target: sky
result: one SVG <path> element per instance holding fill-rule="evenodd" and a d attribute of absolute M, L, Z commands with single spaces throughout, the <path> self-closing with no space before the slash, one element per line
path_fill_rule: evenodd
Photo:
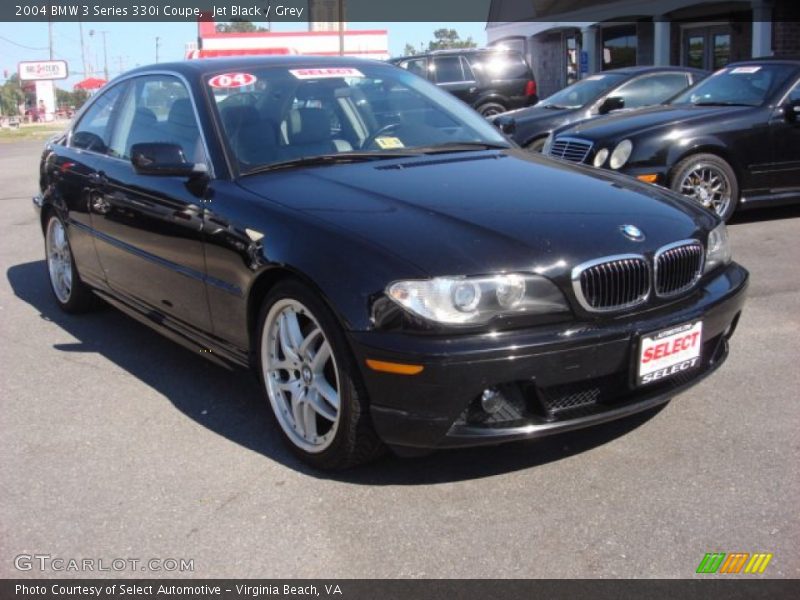
<path fill-rule="evenodd" d="M 94 65 L 94 75 L 103 77 L 103 37 L 101 32 L 106 31 L 106 39 L 109 75 L 113 77 L 131 68 L 156 62 L 156 37 L 159 37 L 159 62 L 184 59 L 186 42 L 196 41 L 197 23 L 168 22 L 164 23 L 83 22 L 83 31 L 87 62 Z M 46 23 L 18 23 L 0 22 L 0 82 L 4 81 L 4 70 L 11 74 L 17 71 L 17 62 L 27 60 L 46 60 L 48 56 L 48 28 Z M 455 28 L 462 39 L 470 37 L 480 45 L 486 43 L 485 24 L 476 22 L 460 23 L 350 23 L 348 29 L 388 29 L 390 55 L 401 55 L 407 42 L 417 47 L 433 39 L 433 31 L 440 28 Z M 67 89 L 82 77 L 79 23 L 53 23 L 54 58 L 68 61 L 71 76 L 68 80 L 57 82 L 58 87 Z M 276 25 L 275 31 L 307 30 L 307 24 L 283 24 Z"/>

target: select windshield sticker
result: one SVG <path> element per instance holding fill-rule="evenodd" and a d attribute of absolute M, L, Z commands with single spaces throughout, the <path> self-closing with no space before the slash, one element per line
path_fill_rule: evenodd
<path fill-rule="evenodd" d="M 237 72 L 232 73 L 224 73 L 215 76 L 208 80 L 208 85 L 213 88 L 236 88 L 248 86 L 254 84 L 257 80 L 256 76 L 249 73 Z"/>
<path fill-rule="evenodd" d="M 750 74 L 758 72 L 762 68 L 759 66 L 743 66 L 735 68 L 730 71 L 731 74 Z"/>
<path fill-rule="evenodd" d="M 301 79 L 339 78 L 343 78 L 347 77 L 354 78 L 364 78 L 364 75 L 358 69 L 352 68 L 309 68 L 307 69 L 297 69 L 288 71 L 296 78 Z"/>
<path fill-rule="evenodd" d="M 375 139 L 375 143 L 382 149 L 391 149 L 402 148 L 405 146 L 400 139 L 395 137 L 388 137 L 382 136 Z"/>

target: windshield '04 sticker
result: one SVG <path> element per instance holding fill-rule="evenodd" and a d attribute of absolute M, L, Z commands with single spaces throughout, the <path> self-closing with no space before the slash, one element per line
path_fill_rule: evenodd
<path fill-rule="evenodd" d="M 762 68 L 759 66 L 744 66 L 740 67 L 736 67 L 729 72 L 732 74 L 750 74 L 758 72 Z"/>
<path fill-rule="evenodd" d="M 380 148 L 385 150 L 388 149 L 404 148 L 404 145 L 400 139 L 396 137 L 390 137 L 383 136 L 375 138 L 375 142 Z"/>
<path fill-rule="evenodd" d="M 349 77 L 354 78 L 364 78 L 364 75 L 358 69 L 352 68 L 309 68 L 305 69 L 288 70 L 295 78 L 300 79 L 339 78 Z"/>
<path fill-rule="evenodd" d="M 224 73 L 215 76 L 208 80 L 208 85 L 213 88 L 235 88 L 248 86 L 254 84 L 257 80 L 256 76 L 249 73 L 237 72 L 232 73 Z"/>

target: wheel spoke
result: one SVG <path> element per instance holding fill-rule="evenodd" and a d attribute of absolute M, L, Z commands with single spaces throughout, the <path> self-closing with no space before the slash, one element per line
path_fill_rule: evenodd
<path fill-rule="evenodd" d="M 306 438 L 306 433 L 304 427 L 305 424 L 304 411 L 305 400 L 300 393 L 296 394 L 293 394 L 291 400 L 291 408 L 293 423 L 297 431 L 302 437 Z"/>
<path fill-rule="evenodd" d="M 315 327 L 303 340 L 299 347 L 299 355 L 303 358 L 307 358 L 311 356 L 310 351 L 317 339 L 322 335 L 322 331 L 319 327 Z"/>
<path fill-rule="evenodd" d="M 279 327 L 279 333 L 282 350 L 284 355 L 289 361 L 295 362 L 300 360 L 299 348 L 302 338 L 302 336 L 297 318 L 297 314 L 293 311 L 286 311 L 280 316 Z"/>
<path fill-rule="evenodd" d="M 314 382 L 314 388 L 324 400 L 328 402 L 334 409 L 339 410 L 340 402 L 338 392 L 322 377 L 317 377 Z"/>
<path fill-rule="evenodd" d="M 336 420 L 337 412 L 333 410 L 324 402 L 318 389 L 311 389 L 308 395 L 309 404 L 313 407 L 314 411 L 329 421 L 333 422 Z"/>
<path fill-rule="evenodd" d="M 331 355 L 330 344 L 325 340 L 314 356 L 311 362 L 311 368 L 314 374 L 318 376 L 322 375 L 325 366 Z"/>
<path fill-rule="evenodd" d="M 317 428 L 316 417 L 317 413 L 306 395 L 303 402 L 303 414 L 304 422 L 303 426 L 304 436 L 308 441 L 316 441 L 317 433 Z"/>

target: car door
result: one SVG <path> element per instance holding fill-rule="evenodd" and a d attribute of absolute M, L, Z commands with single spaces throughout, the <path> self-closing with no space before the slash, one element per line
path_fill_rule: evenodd
<path fill-rule="evenodd" d="M 771 190 L 777 194 L 792 194 L 800 196 L 800 116 L 791 121 L 786 119 L 785 110 L 790 103 L 800 103 L 800 80 L 798 80 L 773 115 L 770 122 L 771 147 L 774 154 L 773 166 L 771 178 Z"/>
<path fill-rule="evenodd" d="M 88 283 L 97 287 L 104 287 L 105 275 L 98 258 L 90 209 L 96 198 L 92 193 L 98 174 L 104 167 L 113 126 L 118 112 L 118 108 L 127 88 L 127 83 L 123 82 L 103 90 L 89 104 L 73 127 L 64 145 L 53 145 L 53 153 L 47 162 L 48 176 L 60 206 L 66 210 L 71 249 L 81 276 Z"/>
<path fill-rule="evenodd" d="M 131 80 L 125 97 L 121 102 L 109 147 L 109 156 L 97 174 L 96 192 L 103 198 L 92 205 L 92 221 L 98 240 L 98 252 L 109 286 L 120 295 L 148 310 L 153 310 L 206 331 L 212 330 L 206 295 L 202 199 L 197 188 L 184 177 L 137 174 L 131 162 L 131 149 L 134 144 L 160 142 L 180 145 L 188 162 L 208 164 L 190 93 L 184 82 L 174 75 L 144 75 Z"/>
<path fill-rule="evenodd" d="M 437 56 L 433 58 L 433 71 L 434 81 L 438 86 L 454 95 L 468 104 L 472 104 L 478 91 L 478 85 L 470 68 L 469 75 L 465 74 L 464 69 L 465 61 L 459 56 Z"/>

